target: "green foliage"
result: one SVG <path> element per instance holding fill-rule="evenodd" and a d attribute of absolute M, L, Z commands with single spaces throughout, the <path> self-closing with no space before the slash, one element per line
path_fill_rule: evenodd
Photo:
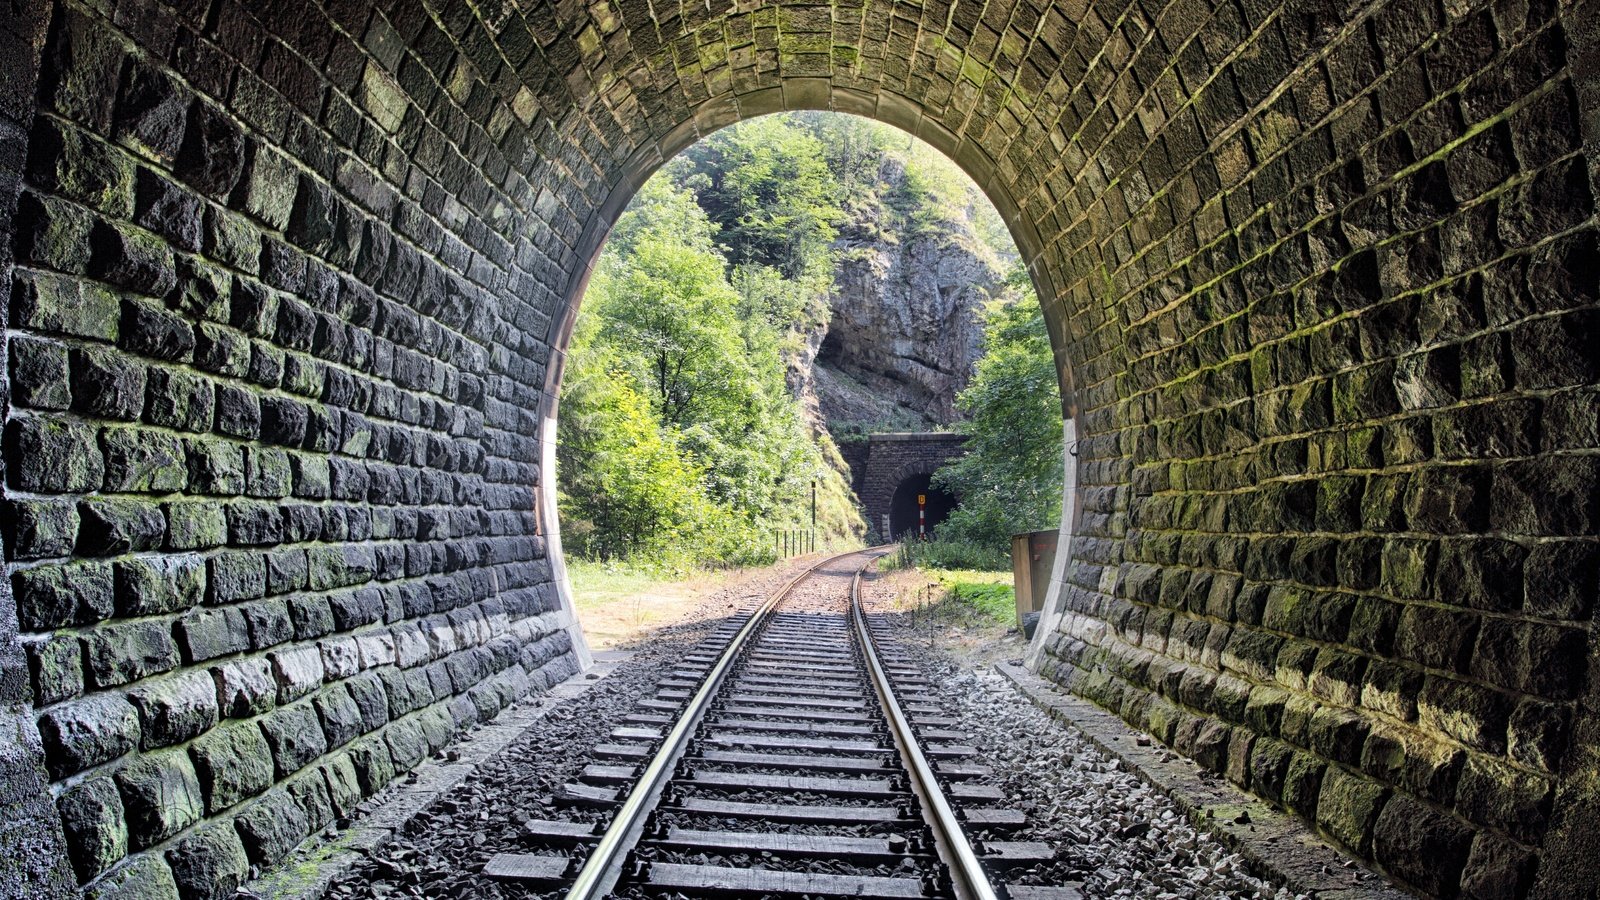
<path fill-rule="evenodd" d="M 765 561 L 773 555 L 770 528 L 809 526 L 811 481 L 818 481 L 818 509 L 824 544 L 847 542 L 861 529 L 860 519 L 836 466 L 828 465 L 832 444 L 814 441 L 786 384 L 784 354 L 799 307 L 792 283 L 749 264 L 732 272 L 714 240 L 717 229 L 690 192 L 665 177 L 649 181 L 619 222 L 590 283 L 586 309 L 571 342 L 561 408 L 558 474 L 561 508 L 568 544 L 579 557 L 629 560 L 656 568 Z"/>
<path fill-rule="evenodd" d="M 915 567 L 933 570 L 966 570 L 987 572 L 1010 571 L 1011 565 L 1008 554 L 1009 544 L 1004 548 L 967 541 L 941 537 L 937 540 L 922 542 L 909 542 L 901 545 L 901 551 L 886 560 L 890 567 Z"/>
<path fill-rule="evenodd" d="M 805 276 L 824 258 L 842 212 L 834 204 L 839 189 L 817 138 L 784 115 L 762 117 L 717 132 L 688 149 L 669 167 L 673 178 L 690 187 L 713 222 L 719 224 L 729 259 L 737 265 L 753 263 L 778 269 L 787 279 Z"/>
<path fill-rule="evenodd" d="M 1041 309 L 1031 296 L 1015 303 L 990 305 L 985 326 L 986 352 L 977 365 L 974 377 L 956 403 L 968 417 L 957 428 L 969 436 L 967 454 L 936 473 L 934 483 L 955 493 L 959 504 L 937 530 L 940 542 L 971 543 L 1005 554 L 1013 533 L 1058 527 L 1063 471 L 1062 431 L 1057 374 Z"/>

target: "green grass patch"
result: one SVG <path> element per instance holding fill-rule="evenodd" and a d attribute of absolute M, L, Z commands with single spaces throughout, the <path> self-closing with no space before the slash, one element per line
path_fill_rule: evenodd
<path fill-rule="evenodd" d="M 926 570 L 971 571 L 989 574 L 1001 574 L 1010 579 L 1011 561 L 1008 552 L 979 544 L 956 541 L 937 540 L 925 542 L 903 542 L 897 552 L 884 560 L 879 567 L 885 570 L 914 567 Z"/>

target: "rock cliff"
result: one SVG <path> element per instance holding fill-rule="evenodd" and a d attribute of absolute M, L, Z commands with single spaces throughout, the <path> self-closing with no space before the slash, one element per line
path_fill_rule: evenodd
<path fill-rule="evenodd" d="M 795 374 L 807 404 L 835 432 L 861 430 L 931 430 L 945 427 L 959 417 L 954 402 L 982 351 L 982 310 L 985 303 L 1010 291 L 1005 281 L 1008 264 L 979 234 L 973 215 L 993 212 L 924 202 L 909 210 L 896 210 L 891 201 L 907 177 L 903 164 L 887 157 L 880 173 L 881 192 L 863 198 L 839 233 L 828 323 L 810 332 Z"/>

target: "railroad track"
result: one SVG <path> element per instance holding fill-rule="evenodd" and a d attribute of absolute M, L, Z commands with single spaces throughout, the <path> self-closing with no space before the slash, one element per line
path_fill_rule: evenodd
<path fill-rule="evenodd" d="M 859 604 L 860 573 L 886 551 L 881 548 L 832 557 L 805 570 L 762 604 L 730 618 L 679 664 L 594 752 L 597 759 L 556 797 L 571 819 L 528 821 L 523 841 L 532 852 L 497 855 L 484 874 L 577 900 L 611 897 L 819 897 L 1062 900 L 1080 897 L 1074 889 L 1003 884 L 1005 874 L 1053 858 L 1048 844 L 1004 839 L 1025 822 L 982 777 L 989 774 L 917 669 Z"/>

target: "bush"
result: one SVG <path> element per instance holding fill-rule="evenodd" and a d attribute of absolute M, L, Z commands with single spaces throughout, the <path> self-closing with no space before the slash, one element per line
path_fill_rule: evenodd
<path fill-rule="evenodd" d="M 879 567 L 888 569 L 915 567 L 937 570 L 970 570 L 992 572 L 1006 572 L 1012 570 L 1009 553 L 984 544 L 949 540 L 935 540 L 926 542 L 908 542 L 901 545 L 900 550 Z"/>

